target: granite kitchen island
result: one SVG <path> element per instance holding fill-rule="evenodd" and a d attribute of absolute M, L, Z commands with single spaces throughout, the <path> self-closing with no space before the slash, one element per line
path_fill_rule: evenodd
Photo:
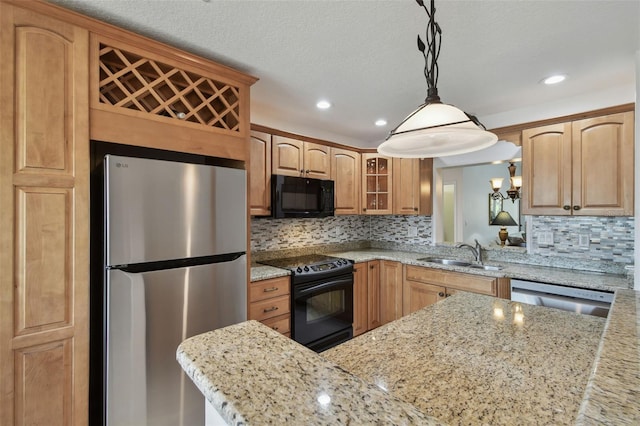
<path fill-rule="evenodd" d="M 209 402 L 229 424 L 526 424 L 635 424 L 640 418 L 638 351 L 638 296 L 632 290 L 619 290 L 608 320 L 463 292 L 357 337 L 323 353 L 317 354 L 257 322 L 251 321 L 189 338 L 178 349 L 178 360 Z"/>

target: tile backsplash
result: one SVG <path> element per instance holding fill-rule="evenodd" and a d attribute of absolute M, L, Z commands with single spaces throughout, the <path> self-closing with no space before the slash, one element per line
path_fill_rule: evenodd
<path fill-rule="evenodd" d="M 417 249 L 429 247 L 432 243 L 432 226 L 431 217 L 390 215 L 378 216 L 360 216 L 354 215 L 312 219 L 283 219 L 253 218 L 251 222 L 251 252 L 294 249 L 309 249 L 309 247 L 364 241 L 375 243 L 409 245 Z M 609 261 L 627 264 L 634 264 L 634 217 L 572 217 L 550 216 L 527 216 L 527 220 L 531 222 L 529 241 L 531 254 L 536 256 L 568 258 L 583 261 Z M 552 233 L 553 245 L 540 243 L 540 233 Z"/>

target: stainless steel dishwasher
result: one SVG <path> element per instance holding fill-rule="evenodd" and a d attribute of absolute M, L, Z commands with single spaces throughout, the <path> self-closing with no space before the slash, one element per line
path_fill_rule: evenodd
<path fill-rule="evenodd" d="M 570 287 L 522 280 L 511 279 L 511 300 L 527 304 L 542 306 L 602 317 L 607 317 L 614 294 L 610 292 L 599 290 Z"/>

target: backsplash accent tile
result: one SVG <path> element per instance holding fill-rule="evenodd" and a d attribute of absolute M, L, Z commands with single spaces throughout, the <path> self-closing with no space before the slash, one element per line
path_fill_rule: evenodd
<path fill-rule="evenodd" d="M 255 252 L 271 250 L 281 250 L 311 247 L 365 240 L 369 240 L 369 221 L 367 216 L 349 215 L 351 216 L 338 216 L 323 218 L 291 219 L 251 218 L 251 251 Z"/>
<path fill-rule="evenodd" d="M 559 216 L 532 216 L 527 218 L 532 221 L 532 236 L 527 238 L 531 248 L 531 253 L 546 256 L 559 256 L 572 259 L 606 261 L 629 264 L 634 264 L 634 232 L 635 225 L 633 217 L 602 217 L 580 216 L 569 217 Z M 553 245 L 539 244 L 538 237 L 540 232 L 553 232 Z M 580 247 L 580 235 L 589 240 L 589 247 Z"/>
<path fill-rule="evenodd" d="M 417 246 L 428 246 L 432 244 L 432 229 L 430 216 L 414 216 L 392 215 L 382 215 L 380 216 L 370 216 L 370 240 L 380 242 L 396 243 L 407 244 Z M 417 236 L 409 236 L 409 228 L 414 226 L 417 230 Z"/>

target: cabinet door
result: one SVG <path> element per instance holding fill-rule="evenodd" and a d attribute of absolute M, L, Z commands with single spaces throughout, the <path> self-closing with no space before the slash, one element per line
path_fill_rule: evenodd
<path fill-rule="evenodd" d="M 368 275 L 366 262 L 354 264 L 354 310 L 353 314 L 354 318 L 353 323 L 353 335 L 356 336 L 365 332 L 368 330 L 368 288 L 367 281 Z"/>
<path fill-rule="evenodd" d="M 405 280 L 403 283 L 403 315 L 408 315 L 422 308 L 435 303 L 443 299 L 446 295 L 446 290 L 444 287 L 415 281 Z"/>
<path fill-rule="evenodd" d="M 319 179 L 327 180 L 331 178 L 331 166 L 330 147 L 323 145 L 308 142 L 304 142 L 304 152 L 303 156 L 304 170 L 304 176 Z"/>
<path fill-rule="evenodd" d="M 433 165 L 433 159 L 393 158 L 393 210 L 394 214 L 410 215 L 429 215 L 432 213 L 431 200 L 431 185 Z"/>
<path fill-rule="evenodd" d="M 573 160 L 573 196 L 572 211 L 574 215 L 591 215 L 618 216 L 633 215 L 633 199 L 634 153 L 633 132 L 634 116 L 633 112 L 628 112 L 572 122 L 573 140 L 572 150 Z"/>
<path fill-rule="evenodd" d="M 393 321 L 402 317 L 402 263 L 393 261 L 387 261 L 381 261 L 380 277 L 381 299 L 380 310 L 381 324 L 385 324 L 389 322 Z"/>
<path fill-rule="evenodd" d="M 521 206 L 523 214 L 548 215 L 570 215 L 572 202 L 571 191 L 572 170 L 571 165 L 571 123 L 563 123 L 524 130 L 522 135 L 523 139 L 523 156 L 522 171 L 523 181 Z"/>
<path fill-rule="evenodd" d="M 301 176 L 304 170 L 304 165 L 303 161 L 304 153 L 304 142 L 299 140 L 278 136 L 273 136 L 272 143 L 272 173 L 276 174 L 292 176 Z"/>
<path fill-rule="evenodd" d="M 381 299 L 380 276 L 380 260 L 367 262 L 367 277 L 368 299 L 368 312 L 367 316 L 368 326 L 368 330 L 371 330 L 381 325 Z"/>
<path fill-rule="evenodd" d="M 271 135 L 263 132 L 252 131 L 250 138 L 250 186 L 249 193 L 250 215 L 263 216 L 271 214 L 271 146 Z"/>
<path fill-rule="evenodd" d="M 89 216 L 88 44 L 89 36 L 87 31 L 55 19 L 0 2 L 0 53 L 2 58 L 0 85 L 2 89 L 0 121 L 0 226 L 0 350 L 0 424 L 26 425 L 31 424 L 82 425 L 88 422 L 88 400 Z"/>
<path fill-rule="evenodd" d="M 362 209 L 365 214 L 392 214 L 393 189 L 392 184 L 392 167 L 393 163 L 391 158 L 380 156 L 376 154 L 362 154 L 363 177 L 362 184 Z"/>
<path fill-rule="evenodd" d="M 360 206 L 361 164 L 361 157 L 358 152 L 337 148 L 331 148 L 331 157 L 332 163 L 331 167 L 332 175 L 332 179 L 335 183 L 335 215 L 348 214 L 352 215 L 361 213 Z"/>

